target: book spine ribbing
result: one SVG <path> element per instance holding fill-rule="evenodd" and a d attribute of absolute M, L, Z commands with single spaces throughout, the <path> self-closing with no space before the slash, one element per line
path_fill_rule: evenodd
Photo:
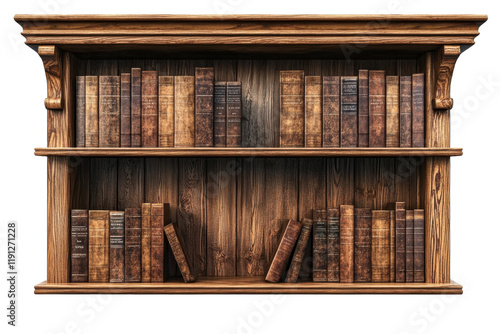
<path fill-rule="evenodd" d="M 242 147 L 241 118 L 241 103 L 242 103 L 241 99 L 242 89 L 241 82 L 227 82 L 226 105 L 227 110 L 226 119 L 226 143 L 227 147 Z"/>
<path fill-rule="evenodd" d="M 305 107 L 305 147 L 322 147 L 322 91 L 321 76 L 305 76 L 305 95 L 304 99 Z"/>
<path fill-rule="evenodd" d="M 340 282 L 345 283 L 354 283 L 354 206 L 350 205 L 341 205 L 340 208 Z"/>
<path fill-rule="evenodd" d="M 313 211 L 313 272 L 312 276 L 314 282 L 327 282 L 327 271 L 328 267 L 327 260 L 327 215 L 326 210 L 322 209 L 317 209 Z"/>
<path fill-rule="evenodd" d="M 357 103 L 358 85 L 358 78 L 354 76 L 348 76 L 350 77 L 343 76 L 341 79 L 341 113 L 340 117 L 341 137 L 341 147 L 357 147 L 358 143 L 358 107 Z"/>
<path fill-rule="evenodd" d="M 304 71 L 280 71 L 280 147 L 304 147 L 304 127 L 305 121 L 304 98 Z"/>
<path fill-rule="evenodd" d="M 110 242 L 109 240 L 110 246 L 109 254 L 110 260 L 109 259 L 110 267 L 110 282 L 124 282 L 124 278 L 125 272 L 124 273 L 125 261 L 125 248 L 124 241 L 125 237 L 124 233 L 125 217 L 123 211 L 110 211 Z"/>
<path fill-rule="evenodd" d="M 372 244 L 371 236 L 372 230 L 372 224 L 371 209 L 367 208 L 355 208 L 354 213 L 354 282 L 359 283 L 371 282 L 372 278 L 372 267 L 371 258 L 372 254 L 371 250 Z"/>
<path fill-rule="evenodd" d="M 76 147 L 85 147 L 85 89 L 86 91 L 85 82 L 85 76 L 77 76 L 76 79 L 76 127 L 75 131 L 76 143 Z"/>
<path fill-rule="evenodd" d="M 89 282 L 100 283 L 105 282 L 109 282 L 109 211 L 105 210 L 89 210 Z"/>
<path fill-rule="evenodd" d="M 311 232 L 312 228 L 313 221 L 307 218 L 303 218 L 302 223 L 302 228 L 297 243 L 297 245 L 293 254 L 291 264 L 286 277 L 285 282 L 289 283 L 293 283 L 297 282 L 302 265 L 306 249 Z"/>
<path fill-rule="evenodd" d="M 370 71 L 369 72 L 369 147 L 386 147 L 386 118 L 385 109 L 386 105 L 385 84 L 385 71 Z"/>
<path fill-rule="evenodd" d="M 214 110 L 214 68 L 196 68 L 195 71 L 195 147 L 212 147 L 214 144 L 213 132 Z"/>
<path fill-rule="evenodd" d="M 89 238 L 88 229 L 88 210 L 73 209 L 71 212 L 71 252 L 70 256 L 71 262 L 71 282 L 88 282 L 88 242 Z"/>

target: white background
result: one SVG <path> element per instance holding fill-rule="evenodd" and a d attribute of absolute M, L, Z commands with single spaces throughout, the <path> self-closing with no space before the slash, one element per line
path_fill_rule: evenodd
<path fill-rule="evenodd" d="M 0 311 L 0 332 L 15 333 L 258 333 L 308 332 L 323 333 L 444 333 L 497 332 L 499 255 L 498 239 L 500 227 L 498 215 L 499 193 L 498 142 L 500 118 L 500 71 L 498 67 L 500 18 L 495 1 L 478 0 L 468 1 L 369 0 L 365 1 L 321 1 L 313 0 L 272 2 L 268 0 L 132 1 L 69 0 L 29 0 L 25 1 L 1 1 L 0 130 L 1 156 L 0 171 L 0 244 Z M 15 13 L 24 14 L 67 14 L 130 13 L 207 14 L 365 14 L 369 13 L 460 14 L 489 14 L 489 21 L 480 28 L 481 35 L 476 40 L 476 45 L 460 56 L 453 76 L 452 93 L 455 103 L 452 122 L 452 147 L 464 147 L 464 157 L 452 158 L 451 241 L 451 278 L 464 285 L 464 294 L 460 296 L 436 296 L 288 295 L 275 298 L 265 295 L 194 295 L 142 295 L 104 296 L 66 295 L 33 295 L 33 286 L 46 278 L 46 158 L 33 156 L 33 147 L 46 147 L 46 112 L 42 104 L 46 94 L 46 84 L 42 63 L 38 55 L 23 44 L 20 27 L 12 20 Z M 18 325 L 15 329 L 7 325 L 6 244 L 6 224 L 10 219 L 18 222 L 19 264 L 18 303 Z"/>

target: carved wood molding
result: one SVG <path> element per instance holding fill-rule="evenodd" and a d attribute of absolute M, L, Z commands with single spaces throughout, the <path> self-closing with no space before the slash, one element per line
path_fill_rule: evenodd
<path fill-rule="evenodd" d="M 47 97 L 45 100 L 45 108 L 49 110 L 61 110 L 63 105 L 62 96 L 62 58 L 59 49 L 54 45 L 43 45 L 38 47 L 38 53 L 42 59 L 46 75 L 47 85 Z"/>
<path fill-rule="evenodd" d="M 457 60 L 460 54 L 460 46 L 456 45 L 445 45 L 439 50 L 437 74 L 436 77 L 434 97 L 432 101 L 434 110 L 450 110 L 453 106 L 453 100 L 450 96 L 450 89 L 452 76 L 456 60 Z"/>

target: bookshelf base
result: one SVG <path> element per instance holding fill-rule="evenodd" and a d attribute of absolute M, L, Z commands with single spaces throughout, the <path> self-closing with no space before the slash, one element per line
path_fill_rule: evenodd
<path fill-rule="evenodd" d="M 43 282 L 35 286 L 35 294 L 268 294 L 272 293 L 285 294 L 462 294 L 463 290 L 461 285 L 452 281 L 446 284 L 416 283 L 358 283 L 354 284 L 342 283 L 326 283 L 304 282 L 291 284 L 287 283 L 266 283 L 263 277 L 203 277 L 192 283 L 185 283 L 181 281 L 170 281 L 162 283 L 67 283 L 49 284 Z"/>

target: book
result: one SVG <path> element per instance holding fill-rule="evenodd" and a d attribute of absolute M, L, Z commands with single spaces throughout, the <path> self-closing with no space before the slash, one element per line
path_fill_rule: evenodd
<path fill-rule="evenodd" d="M 390 282 L 390 215 L 389 210 L 373 210 L 372 213 L 372 282 L 377 283 Z"/>
<path fill-rule="evenodd" d="M 141 208 L 126 208 L 125 211 L 125 282 L 141 282 L 141 273 L 142 269 L 141 260 L 142 256 L 141 249 Z"/>
<path fill-rule="evenodd" d="M 400 143 L 399 104 L 399 76 L 387 76 L 386 79 L 386 147 L 399 147 Z"/>
<path fill-rule="evenodd" d="M 322 129 L 323 137 L 323 147 L 340 147 L 340 76 L 323 76 L 323 111 L 322 109 L 323 116 Z"/>
<path fill-rule="evenodd" d="M 424 131 L 425 127 L 424 122 L 424 74 L 422 73 L 412 74 L 412 147 L 425 147 L 425 135 Z"/>
<path fill-rule="evenodd" d="M 369 70 L 360 69 L 358 73 L 359 80 L 358 109 L 358 147 L 369 147 Z"/>
<path fill-rule="evenodd" d="M 141 276 L 141 282 L 151 282 L 151 203 L 142 203 L 141 216 L 142 214 L 141 235 L 141 269 L 142 267 Z"/>
<path fill-rule="evenodd" d="M 109 282 L 109 211 L 105 210 L 89 210 L 89 270 L 88 268 L 89 276 L 89 282 Z"/>
<path fill-rule="evenodd" d="M 179 231 L 176 223 L 169 223 L 163 228 L 173 252 L 176 261 L 183 278 L 184 282 L 194 282 L 195 279 L 188 261 L 187 260 L 184 249 L 185 249 L 184 243 L 181 235 Z"/>
<path fill-rule="evenodd" d="M 280 71 L 280 147 L 304 147 L 304 128 L 305 120 L 304 97 L 304 71 L 300 70 L 291 70 L 289 71 Z"/>
<path fill-rule="evenodd" d="M 327 282 L 340 282 L 340 215 L 340 210 L 337 208 L 331 208 L 327 210 L 327 277 Z"/>
<path fill-rule="evenodd" d="M 71 252 L 70 256 L 71 264 L 71 282 L 88 282 L 88 243 L 89 239 L 88 228 L 88 210 L 72 209 L 71 212 Z"/>
<path fill-rule="evenodd" d="M 174 76 L 159 76 L 158 79 L 158 141 L 159 147 L 174 147 Z"/>
<path fill-rule="evenodd" d="M 120 147 L 120 76 L 99 76 L 99 136 L 98 134 L 99 147 Z"/>
<path fill-rule="evenodd" d="M 340 208 L 340 283 L 354 283 L 354 206 L 350 205 L 341 205 Z"/>
<path fill-rule="evenodd" d="M 412 82 L 412 76 L 401 76 L 400 79 L 400 139 L 400 147 L 412 147 Z"/>
<path fill-rule="evenodd" d="M 327 282 L 327 270 L 328 266 L 327 261 L 327 214 L 326 210 L 322 209 L 317 209 L 313 211 L 313 242 L 312 246 L 313 256 L 313 268 L 312 277 L 314 282 Z"/>
<path fill-rule="evenodd" d="M 381 70 L 370 70 L 369 73 L 369 147 L 386 147 L 386 132 L 385 97 L 385 71 Z"/>
<path fill-rule="evenodd" d="M 98 110 L 99 102 L 98 90 L 99 84 L 99 80 L 97 76 L 86 76 L 85 81 L 85 147 L 99 147 L 99 108 Z"/>
<path fill-rule="evenodd" d="M 120 94 L 120 135 L 121 133 L 120 142 L 120 147 L 131 147 L 131 103 L 130 99 L 131 85 L 131 73 L 121 73 L 120 78 L 120 85 L 121 89 Z"/>
<path fill-rule="evenodd" d="M 213 133 L 214 119 L 214 70 L 211 66 L 206 68 L 195 68 L 195 147 L 210 147 L 214 145 Z"/>
<path fill-rule="evenodd" d="M 214 147 L 226 147 L 226 100 L 227 86 L 226 82 L 221 81 L 217 81 L 214 85 Z"/>
<path fill-rule="evenodd" d="M 290 283 L 295 283 L 297 282 L 302 265 L 307 245 L 310 238 L 311 231 L 313 223 L 311 219 L 307 218 L 303 218 L 301 231 L 293 254 L 290 266 L 285 279 L 285 282 Z"/>
<path fill-rule="evenodd" d="M 175 76 L 174 81 L 174 147 L 194 147 L 195 142 L 194 123 L 195 114 L 194 107 L 194 76 Z"/>
<path fill-rule="evenodd" d="M 227 110 L 226 119 L 226 143 L 227 147 L 242 147 L 241 119 L 241 95 L 242 91 L 241 82 L 227 82 L 226 105 Z"/>
<path fill-rule="evenodd" d="M 356 76 L 341 76 L 341 102 L 340 117 L 341 147 L 357 147 L 358 134 L 357 103 L 358 84 Z"/>
<path fill-rule="evenodd" d="M 396 237 L 396 231 L 395 210 L 390 210 L 389 212 L 390 244 L 390 282 L 395 282 L 395 275 L 396 271 L 395 270 L 396 266 L 395 265 Z"/>
<path fill-rule="evenodd" d="M 141 147 L 141 107 L 142 103 L 141 90 L 141 84 L 142 70 L 139 68 L 132 68 L 131 71 L 131 129 L 131 147 Z"/>
<path fill-rule="evenodd" d="M 270 266 L 265 279 L 268 282 L 276 283 L 279 282 L 286 268 L 287 263 L 289 258 L 296 243 L 302 228 L 302 224 L 296 220 L 290 219 L 285 230 L 273 259 Z"/>
<path fill-rule="evenodd" d="M 322 147 L 322 98 L 321 93 L 322 89 L 321 80 L 321 76 L 305 76 L 305 95 L 304 99 L 305 111 L 305 147 Z"/>
<path fill-rule="evenodd" d="M 110 278 L 109 282 L 124 282 L 125 274 L 124 267 L 125 269 L 125 234 L 124 230 L 125 226 L 125 215 L 124 211 L 110 211 L 109 228 L 110 228 L 109 235 L 109 248 Z"/>
<path fill-rule="evenodd" d="M 425 220 L 424 215 L 424 209 L 414 209 L 414 282 L 425 282 L 425 237 L 424 224 Z"/>
<path fill-rule="evenodd" d="M 406 215 L 405 202 L 397 202 L 393 204 L 395 212 L 395 231 L 396 235 L 395 246 L 395 282 L 402 283 L 406 281 L 405 277 L 406 251 Z"/>
<path fill-rule="evenodd" d="M 86 88 L 85 83 L 85 76 L 76 76 L 76 119 L 75 123 L 76 123 L 75 131 L 76 143 L 76 147 L 85 147 L 85 98 L 86 100 L 85 93 Z"/>
<path fill-rule="evenodd" d="M 367 208 L 355 208 L 354 211 L 354 282 L 361 283 L 371 282 L 372 278 L 372 263 L 371 259 L 372 253 L 371 249 L 372 245 L 371 235 L 372 231 L 372 218 L 371 209 Z"/>
<path fill-rule="evenodd" d="M 158 147 L 158 78 L 157 71 L 142 71 L 142 90 L 141 129 L 141 139 L 142 147 Z"/>
<path fill-rule="evenodd" d="M 169 203 L 152 203 L 151 206 L 151 282 L 162 282 L 165 280 L 164 255 L 164 232 L 163 227 L 168 224 L 169 210 Z"/>
<path fill-rule="evenodd" d="M 407 282 L 414 282 L 414 210 L 406 210 L 406 247 L 405 280 Z"/>

